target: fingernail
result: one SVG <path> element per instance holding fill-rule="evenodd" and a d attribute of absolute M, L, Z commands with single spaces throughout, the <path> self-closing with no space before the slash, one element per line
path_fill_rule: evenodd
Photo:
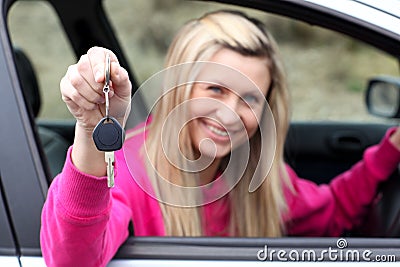
<path fill-rule="evenodd" d="M 114 71 L 114 75 L 116 75 L 116 77 L 119 73 L 120 66 L 119 63 L 115 62 L 112 62 L 112 67 Z"/>
<path fill-rule="evenodd" d="M 101 80 L 101 75 L 100 71 L 97 71 L 95 74 L 95 80 L 96 82 L 100 82 Z"/>

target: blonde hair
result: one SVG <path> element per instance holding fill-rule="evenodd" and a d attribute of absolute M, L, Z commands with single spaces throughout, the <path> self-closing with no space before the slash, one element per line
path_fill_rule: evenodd
<path fill-rule="evenodd" d="M 243 55 L 266 58 L 272 81 L 268 94 L 268 101 L 275 120 L 276 132 L 276 151 L 270 171 L 261 186 L 255 192 L 249 193 L 248 188 L 258 162 L 263 162 L 263 152 L 259 151 L 261 139 L 260 128 L 249 141 L 251 158 L 242 178 L 229 194 L 230 212 L 230 225 L 224 234 L 252 237 L 261 236 L 275 237 L 283 235 L 285 230 L 282 221 L 282 216 L 287 209 L 283 191 L 284 186 L 289 184 L 283 161 L 283 153 L 289 118 L 289 98 L 282 64 L 278 54 L 277 47 L 274 40 L 264 29 L 260 22 L 239 12 L 233 11 L 216 11 L 205 15 L 198 19 L 190 21 L 182 27 L 175 37 L 169 49 L 164 66 L 169 67 L 188 62 L 208 61 L 217 51 L 223 48 L 229 48 Z M 187 194 L 178 194 L 159 182 L 162 176 L 169 182 L 183 186 L 195 186 L 196 174 L 184 172 L 169 163 L 163 152 L 161 141 L 162 131 L 169 131 L 173 125 L 164 124 L 168 116 L 175 107 L 190 98 L 191 84 L 178 85 L 180 90 L 171 90 L 163 96 L 160 102 L 155 106 L 153 119 L 148 128 L 148 136 L 145 143 L 146 147 L 147 167 L 148 175 L 156 194 L 163 199 L 180 199 L 190 204 L 186 207 L 180 207 L 160 202 L 160 206 L 163 214 L 166 235 L 179 236 L 199 236 L 203 234 L 202 208 L 190 206 L 199 195 Z M 185 126 L 180 134 L 179 144 L 185 156 L 189 158 L 194 158 L 194 152 L 188 131 Z M 178 119 L 185 120 L 186 111 L 182 110 Z M 173 149 L 177 154 L 180 150 L 175 147 Z"/>

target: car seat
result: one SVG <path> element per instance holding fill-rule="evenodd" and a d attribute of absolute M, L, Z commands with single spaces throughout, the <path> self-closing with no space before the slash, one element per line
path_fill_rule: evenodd
<path fill-rule="evenodd" d="M 38 139 L 41 145 L 42 162 L 46 169 L 47 175 L 49 178 L 49 182 L 51 182 L 52 178 L 62 170 L 68 148 L 70 145 L 68 141 L 62 136 L 56 132 L 48 128 L 36 125 L 36 119 L 39 113 L 41 105 L 41 99 L 39 87 L 33 67 L 27 55 L 19 48 L 14 48 L 14 56 L 17 73 L 24 96 L 27 107 L 31 115 L 32 123 L 33 128 L 36 130 Z"/>

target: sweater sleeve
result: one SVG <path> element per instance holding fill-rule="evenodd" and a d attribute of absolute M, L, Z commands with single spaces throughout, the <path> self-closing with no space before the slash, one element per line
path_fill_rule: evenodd
<path fill-rule="evenodd" d="M 345 230 L 349 230 L 356 225 L 360 223 L 369 206 L 373 201 L 376 195 L 379 183 L 387 179 L 390 175 L 397 167 L 400 161 L 400 153 L 389 140 L 389 136 L 393 133 L 395 129 L 390 129 L 386 134 L 383 140 L 377 145 L 370 147 L 364 152 L 363 159 L 347 171 L 334 178 L 328 185 L 317 185 L 311 181 L 299 178 L 291 168 L 287 167 L 288 173 L 293 186 L 294 190 L 286 190 L 286 197 L 289 210 L 285 220 L 288 234 L 300 236 L 340 236 Z"/>
<path fill-rule="evenodd" d="M 109 189 L 107 185 L 107 178 L 87 175 L 76 169 L 71 160 L 71 147 L 67 155 L 67 159 L 62 173 L 57 176 L 50 186 L 47 198 L 42 211 L 41 242 L 42 253 L 47 266 L 105 266 L 111 259 L 128 235 L 128 225 L 131 218 L 131 211 L 128 200 L 116 182 L 115 188 Z M 118 181 L 118 163 L 116 160 L 115 174 Z"/>

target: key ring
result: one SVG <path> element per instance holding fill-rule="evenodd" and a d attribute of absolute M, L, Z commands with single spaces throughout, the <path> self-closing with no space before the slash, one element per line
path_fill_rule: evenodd
<path fill-rule="evenodd" d="M 105 95 L 105 109 L 107 120 L 109 117 L 109 98 L 108 94 L 110 90 L 110 71 L 111 65 L 110 56 L 107 52 L 106 56 L 105 73 L 105 84 L 103 88 L 103 92 Z"/>

